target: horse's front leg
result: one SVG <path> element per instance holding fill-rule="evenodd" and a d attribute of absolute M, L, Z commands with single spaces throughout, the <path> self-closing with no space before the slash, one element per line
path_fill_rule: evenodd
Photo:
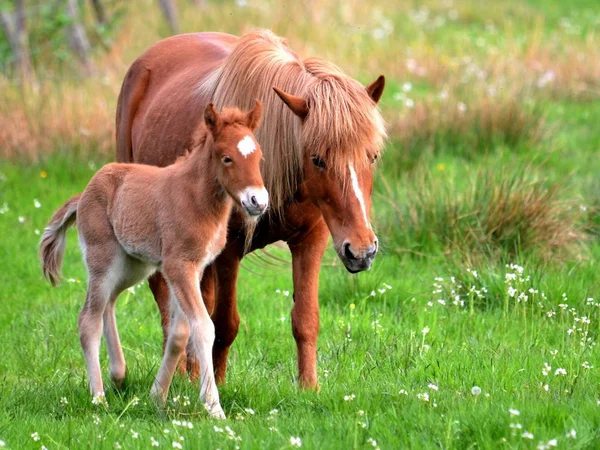
<path fill-rule="evenodd" d="M 292 255 L 294 295 L 294 306 L 292 310 L 292 330 L 297 346 L 299 384 L 301 388 L 318 389 L 316 362 L 316 353 L 319 324 L 318 284 L 321 260 L 327 244 L 329 234 L 324 221 L 321 221 L 308 232 L 289 241 L 288 242 Z"/>
<path fill-rule="evenodd" d="M 200 291 L 200 281 L 202 268 L 192 263 L 180 261 L 178 258 L 174 260 L 165 259 L 162 270 L 172 293 L 188 323 L 189 329 L 189 338 L 195 349 L 200 368 L 200 399 L 212 417 L 225 418 L 220 402 L 219 395 L 215 382 L 212 355 L 212 350 L 215 338 L 215 328 L 202 299 Z M 167 383 L 162 383 L 163 390 L 168 389 Z"/>
<path fill-rule="evenodd" d="M 216 336 L 213 351 L 213 360 L 215 368 L 215 376 L 218 384 L 224 384 L 226 377 L 227 360 L 230 348 L 238 333 L 240 320 L 237 308 L 237 295 L 236 286 L 240 263 L 240 251 L 237 246 L 233 245 L 226 248 L 222 254 L 217 258 L 214 264 L 214 271 L 216 275 L 216 297 L 213 312 L 211 316 L 215 327 Z"/>

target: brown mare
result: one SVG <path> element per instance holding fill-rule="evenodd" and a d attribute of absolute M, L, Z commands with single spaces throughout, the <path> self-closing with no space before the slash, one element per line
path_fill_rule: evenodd
<path fill-rule="evenodd" d="M 257 100 L 255 108 L 246 114 L 234 109 L 225 109 L 220 116 L 210 103 L 205 110 L 205 125 L 197 130 L 198 141 L 188 156 L 165 168 L 142 165 L 113 163 L 105 166 L 94 176 L 83 193 L 68 200 L 54 215 L 44 233 L 40 247 L 44 274 L 55 285 L 59 276 L 65 244 L 65 234 L 76 218 L 80 243 L 88 273 L 88 289 L 85 304 L 79 317 L 80 339 L 86 361 L 91 391 L 95 401 L 105 401 L 99 358 L 100 341 L 103 327 L 109 355 L 111 376 L 119 386 L 125 378 L 125 363 L 117 329 L 114 311 L 116 298 L 124 290 L 159 270 L 169 286 L 172 319 L 162 363 L 152 388 L 152 396 L 164 404 L 174 371 L 189 339 L 198 355 L 202 369 L 200 398 L 211 416 L 224 418 L 214 377 L 211 353 L 215 336 L 214 327 L 201 297 L 200 284 L 205 267 L 210 264 L 225 246 L 228 220 L 235 201 L 248 218 L 257 219 L 268 207 L 268 196 L 260 174 L 261 150 L 252 133 L 260 121 L 261 107 Z"/>
<path fill-rule="evenodd" d="M 162 166 L 172 163 L 189 143 L 194 125 L 204 106 L 211 101 L 220 106 L 248 107 L 256 96 L 263 102 L 265 121 L 256 135 L 264 151 L 263 178 L 271 199 L 270 215 L 259 222 L 252 239 L 250 252 L 279 240 L 286 241 L 291 251 L 295 304 L 292 311 L 292 331 L 297 344 L 300 386 L 317 388 L 316 350 L 319 325 L 318 280 L 321 260 L 331 232 L 335 249 L 348 271 L 354 273 L 369 269 L 378 249 L 378 242 L 370 223 L 373 164 L 380 153 L 385 136 L 384 126 L 377 104 L 385 87 L 383 75 L 366 88 L 329 62 L 319 58 L 300 59 L 281 39 L 268 30 L 257 30 L 242 37 L 210 32 L 179 35 L 161 41 L 150 48 L 133 63 L 125 78 L 119 98 L 116 118 L 117 160 Z M 228 351 L 237 334 L 240 322 L 236 302 L 236 282 L 245 240 L 242 217 L 234 213 L 230 219 L 228 240 L 225 249 L 206 272 L 202 282 L 203 297 L 212 315 L 216 333 L 213 357 L 217 382 L 224 383 Z M 150 279 L 150 286 L 161 312 L 164 331 L 169 327 L 169 293 L 163 278 L 158 274 Z M 188 347 L 188 369 L 197 377 L 198 366 L 192 349 Z"/>

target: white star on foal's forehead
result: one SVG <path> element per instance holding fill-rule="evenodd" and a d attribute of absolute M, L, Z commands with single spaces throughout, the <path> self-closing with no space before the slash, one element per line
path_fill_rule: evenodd
<path fill-rule="evenodd" d="M 237 145 L 237 147 L 240 153 L 245 157 L 252 153 L 256 150 L 256 145 L 252 137 L 248 135 L 246 135 Z"/>

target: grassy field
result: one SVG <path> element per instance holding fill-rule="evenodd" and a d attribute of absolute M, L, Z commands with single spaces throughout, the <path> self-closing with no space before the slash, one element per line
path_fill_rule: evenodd
<path fill-rule="evenodd" d="M 290 265 L 264 266 L 255 258 L 245 260 L 239 282 L 240 332 L 231 353 L 227 384 L 219 389 L 227 421 L 208 420 L 197 400 L 198 388 L 181 376 L 175 377 L 166 411 L 157 410 L 147 395 L 160 362 L 162 337 L 158 312 L 145 284 L 121 296 L 116 314 L 129 371 L 125 390 L 107 390 L 108 407 L 91 404 L 76 320 L 85 294 L 85 273 L 73 229 L 70 233 L 62 286 L 54 289 L 42 280 L 36 251 L 40 233 L 53 211 L 73 194 L 81 191 L 97 168 L 111 160 L 114 109 L 121 80 L 131 60 L 165 32 L 150 0 L 133 3 L 149 12 L 127 21 L 109 53 L 96 56 L 99 74 L 77 83 L 72 72 L 43 60 L 36 61 L 41 80 L 36 88 L 22 88 L 7 78 L 0 78 L 0 315 L 0 447 L 13 449 L 106 448 L 302 448 L 600 449 L 600 272 L 597 261 L 600 256 L 600 157 L 600 9 L 593 0 L 472 2 L 393 2 L 350 4 L 346 2 L 249 2 L 212 3 L 200 14 L 182 2 L 183 31 L 213 29 L 241 33 L 255 26 L 271 26 L 302 53 L 327 56 L 365 83 L 384 72 L 389 80 L 381 105 L 390 130 L 390 142 L 377 171 L 373 213 L 383 249 L 370 272 L 349 276 L 331 249 L 326 255 L 320 281 L 319 393 L 299 391 L 296 386 L 296 357 L 289 316 L 292 286 Z M 104 350 L 101 361 L 107 379 L 108 364 Z M 275 247 L 272 252 L 288 260 L 286 252 Z"/>

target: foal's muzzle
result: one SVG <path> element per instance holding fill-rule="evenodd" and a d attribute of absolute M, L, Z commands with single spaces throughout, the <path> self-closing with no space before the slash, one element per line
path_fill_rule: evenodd
<path fill-rule="evenodd" d="M 370 269 L 370 268 L 378 250 L 378 243 L 376 240 L 374 243 L 363 249 L 358 251 L 352 248 L 351 244 L 348 242 L 344 242 L 341 251 L 337 251 L 339 256 L 346 268 L 351 273 L 356 273 Z"/>
<path fill-rule="evenodd" d="M 239 195 L 240 203 L 249 217 L 257 217 L 264 213 L 267 209 L 269 204 L 269 197 L 266 190 L 263 186 L 262 188 L 247 188 Z"/>

